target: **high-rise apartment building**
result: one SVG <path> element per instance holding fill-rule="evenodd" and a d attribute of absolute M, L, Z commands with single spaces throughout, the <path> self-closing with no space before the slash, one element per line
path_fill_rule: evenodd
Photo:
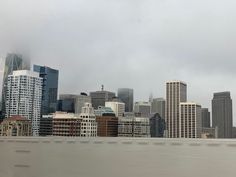
<path fill-rule="evenodd" d="M 171 138 L 178 138 L 180 137 L 179 133 L 180 119 L 180 103 L 182 102 L 186 102 L 187 100 L 187 84 L 181 81 L 170 81 L 166 83 L 166 113 L 165 117 L 166 121 L 166 126 L 168 133 L 168 137 Z"/>
<path fill-rule="evenodd" d="M 117 101 L 111 101 L 109 102 L 105 102 L 105 107 L 110 107 L 114 112 L 117 118 L 118 117 L 123 117 L 125 110 L 125 103 Z"/>
<path fill-rule="evenodd" d="M 210 113 L 208 109 L 209 108 L 202 108 L 202 127 L 209 128 L 211 127 L 210 117 Z"/>
<path fill-rule="evenodd" d="M 217 93 L 214 93 L 214 97 L 212 101 L 212 124 L 213 128 L 218 128 L 218 138 L 232 138 L 233 116 L 232 118 L 233 113 L 232 104 L 232 100 L 230 94 L 230 92 L 221 92 Z"/>
<path fill-rule="evenodd" d="M 42 101 L 41 114 L 43 115 L 47 115 L 51 113 L 55 113 L 57 109 L 57 105 L 58 87 L 58 83 L 59 71 L 46 66 L 44 66 L 34 65 L 34 71 L 39 73 L 39 76 L 43 79 L 42 90 Z"/>
<path fill-rule="evenodd" d="M 151 103 L 149 102 L 135 102 L 134 108 L 134 112 L 137 113 L 139 113 L 141 117 L 150 117 L 151 113 Z"/>
<path fill-rule="evenodd" d="M 179 131 L 180 138 L 201 138 L 202 128 L 202 121 L 201 110 L 201 106 L 195 103 L 185 102 L 181 103 L 180 104 L 180 124 Z"/>
<path fill-rule="evenodd" d="M 161 98 L 154 98 L 151 103 L 152 105 L 151 109 L 151 113 L 156 114 L 154 113 L 158 113 L 161 117 L 161 118 L 165 119 L 165 99 Z"/>
<path fill-rule="evenodd" d="M 13 74 L 9 75 L 8 78 L 7 88 L 6 105 L 6 118 L 11 116 L 18 115 L 22 116 L 32 122 L 33 136 L 38 136 L 39 134 L 39 129 L 41 113 L 42 88 L 42 79 L 43 78 L 39 77 L 39 73 L 26 70 L 21 70 L 19 71 L 13 71 Z"/>
<path fill-rule="evenodd" d="M 133 112 L 134 95 L 134 93 L 133 89 L 125 88 L 119 88 L 118 91 L 118 97 L 124 104 L 125 102 L 125 112 Z"/>
<path fill-rule="evenodd" d="M 3 77 L 2 97 L 2 111 L 5 116 L 6 110 L 6 100 L 7 88 L 8 76 L 14 72 L 12 71 L 21 70 L 30 70 L 30 63 L 27 59 L 23 59 L 22 55 L 11 53 L 9 54 L 8 54 L 5 60 L 4 72 Z"/>
<path fill-rule="evenodd" d="M 110 101 L 115 97 L 115 93 L 107 91 L 101 90 L 103 91 L 100 91 L 90 92 L 91 102 L 92 100 L 92 106 L 95 108 L 93 109 L 98 109 L 99 106 L 105 106 L 105 102 Z"/>

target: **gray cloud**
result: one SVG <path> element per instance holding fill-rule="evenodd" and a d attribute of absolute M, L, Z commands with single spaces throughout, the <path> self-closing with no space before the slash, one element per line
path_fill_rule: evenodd
<path fill-rule="evenodd" d="M 136 100 L 147 100 L 150 92 L 159 97 L 165 95 L 165 80 L 181 79 L 188 83 L 189 99 L 200 103 L 204 106 L 210 107 L 210 102 L 213 92 L 228 90 L 232 92 L 232 96 L 236 100 L 236 84 L 234 80 L 236 72 L 235 68 L 236 44 L 236 14 L 235 10 L 236 2 L 232 0 L 221 1 L 217 0 L 200 0 L 196 1 L 184 0 L 175 1 L 167 0 L 163 1 L 149 0 L 67 0 L 42 0 L 38 1 L 26 0 L 1 0 L 0 5 L 0 53 L 2 57 L 9 51 L 23 51 L 30 55 L 33 63 L 45 65 L 60 69 L 60 93 L 70 92 L 77 93 L 84 91 L 98 90 L 103 83 L 108 90 L 116 91 L 117 87 L 131 87 L 135 89 Z"/>

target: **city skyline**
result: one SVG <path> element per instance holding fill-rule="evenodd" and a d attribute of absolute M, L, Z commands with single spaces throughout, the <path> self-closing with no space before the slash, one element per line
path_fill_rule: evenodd
<path fill-rule="evenodd" d="M 186 0 L 181 0 L 177 2 L 157 2 L 153 0 L 143 2 L 139 1 L 134 2 L 129 0 L 120 2 L 113 0 L 103 3 L 92 0 L 88 3 L 83 1 L 74 1 L 64 2 L 52 1 L 50 5 L 46 0 L 38 2 L 31 2 L 27 0 L 22 0 L 22 4 L 27 2 L 27 7 L 20 6 L 16 0 L 12 0 L 11 3 L 0 3 L 0 9 L 2 13 L 0 20 L 4 23 L 0 23 L 0 57 L 4 59 L 7 52 L 27 53 L 30 57 L 33 64 L 44 65 L 61 70 L 59 93 L 78 93 L 99 90 L 103 83 L 106 90 L 116 92 L 118 88 L 126 87 L 135 89 L 134 101 L 147 101 L 149 94 L 153 93 L 154 97 L 165 97 L 165 82 L 173 79 L 182 80 L 188 83 L 189 94 L 188 100 L 196 102 L 211 110 L 211 100 L 214 92 L 231 91 L 232 100 L 236 100 L 236 83 L 232 82 L 235 74 L 235 63 L 234 59 L 236 55 L 234 48 L 235 44 L 234 22 L 236 17 L 234 7 L 236 2 L 231 1 L 226 2 L 205 0 L 190 3 Z M 107 69 L 100 70 L 109 63 Z"/>

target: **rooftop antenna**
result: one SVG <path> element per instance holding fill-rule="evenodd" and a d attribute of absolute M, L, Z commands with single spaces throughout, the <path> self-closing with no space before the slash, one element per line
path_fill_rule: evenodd
<path fill-rule="evenodd" d="M 104 85 L 102 85 L 101 88 L 102 91 L 104 91 Z"/>

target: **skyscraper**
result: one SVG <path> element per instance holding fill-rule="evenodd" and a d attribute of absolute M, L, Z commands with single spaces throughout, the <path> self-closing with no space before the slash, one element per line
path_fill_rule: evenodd
<path fill-rule="evenodd" d="M 59 71 L 45 66 L 34 65 L 34 71 L 39 73 L 39 76 L 43 79 L 42 92 L 42 103 L 41 114 L 44 115 L 48 115 L 48 114 L 56 112 L 57 106 L 58 87 L 58 83 Z"/>
<path fill-rule="evenodd" d="M 195 103 L 182 102 L 181 104 L 180 102 L 180 124 L 179 131 L 180 138 L 201 138 L 202 128 L 202 123 L 201 110 L 201 106 Z"/>
<path fill-rule="evenodd" d="M 211 127 L 210 122 L 210 113 L 208 109 L 209 108 L 202 108 L 202 127 L 209 128 Z"/>
<path fill-rule="evenodd" d="M 133 89 L 125 88 L 119 88 L 118 91 L 118 97 L 121 101 L 125 103 L 125 112 L 132 112 L 133 110 L 134 97 L 134 93 Z"/>
<path fill-rule="evenodd" d="M 212 122 L 213 128 L 218 127 L 218 138 L 232 138 L 232 129 L 233 125 L 232 110 L 232 100 L 230 94 L 230 92 L 220 92 L 218 93 L 214 93 L 214 97 L 212 101 Z"/>
<path fill-rule="evenodd" d="M 14 72 L 12 71 L 21 70 L 30 70 L 30 62 L 22 57 L 22 56 L 17 54 L 11 53 L 7 55 L 5 62 L 3 78 L 2 96 L 2 111 L 4 115 L 6 112 L 5 108 L 6 106 L 6 100 L 8 76 Z"/>
<path fill-rule="evenodd" d="M 42 88 L 42 78 L 39 77 L 39 73 L 25 70 L 21 70 L 19 71 L 13 71 L 13 74 L 8 76 L 7 90 L 6 103 L 6 116 L 7 118 L 11 116 L 18 115 L 22 116 L 31 121 L 32 123 L 32 128 L 34 137 L 39 135 L 39 129 L 41 113 Z"/>
<path fill-rule="evenodd" d="M 165 119 L 165 99 L 161 98 L 154 98 L 152 101 L 152 108 L 151 110 L 153 111 L 151 111 L 153 114 L 158 113 L 161 117 L 161 118 Z"/>
<path fill-rule="evenodd" d="M 168 137 L 171 138 L 178 138 L 180 137 L 179 133 L 180 117 L 180 102 L 186 102 L 187 100 L 187 84 L 181 81 L 170 81 L 166 83 L 166 113 L 165 117 L 166 121 L 166 127 L 168 131 Z"/>
<path fill-rule="evenodd" d="M 100 91 L 90 92 L 91 102 L 92 100 L 92 107 L 93 105 L 94 109 L 98 109 L 99 106 L 105 106 L 105 102 L 107 101 L 111 101 L 115 96 L 115 93 L 107 91 L 104 91 L 103 89 Z"/>

